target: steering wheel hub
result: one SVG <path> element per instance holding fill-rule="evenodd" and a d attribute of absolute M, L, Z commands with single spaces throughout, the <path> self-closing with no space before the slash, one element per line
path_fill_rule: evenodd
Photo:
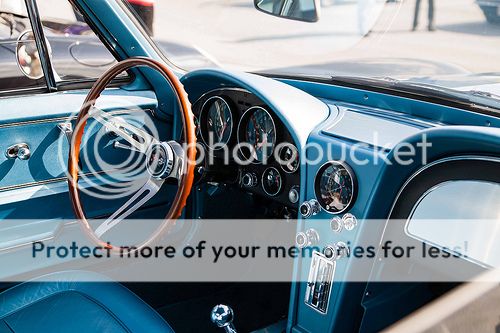
<path fill-rule="evenodd" d="M 163 142 L 153 144 L 147 153 L 146 166 L 148 173 L 153 177 L 159 179 L 164 179 L 170 176 L 172 172 L 174 165 L 175 159 L 173 150 L 168 143 Z"/>

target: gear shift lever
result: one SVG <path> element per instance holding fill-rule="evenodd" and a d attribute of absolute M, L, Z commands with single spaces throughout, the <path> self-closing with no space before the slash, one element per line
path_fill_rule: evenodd
<path fill-rule="evenodd" d="M 226 305 L 220 304 L 214 307 L 211 312 L 211 319 L 213 323 L 219 327 L 224 329 L 226 333 L 237 333 L 232 322 L 234 318 L 234 314 L 233 309 Z"/>

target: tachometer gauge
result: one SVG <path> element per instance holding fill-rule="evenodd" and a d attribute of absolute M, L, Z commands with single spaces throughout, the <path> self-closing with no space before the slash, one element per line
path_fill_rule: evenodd
<path fill-rule="evenodd" d="M 208 148 L 215 150 L 223 148 L 229 141 L 231 137 L 233 125 L 233 119 L 231 110 L 229 104 L 221 97 L 215 96 L 208 99 L 204 104 L 201 110 L 200 117 L 200 127 L 202 138 Z"/>
<path fill-rule="evenodd" d="M 276 131 L 273 119 L 269 113 L 264 109 L 260 107 L 253 107 L 246 111 L 242 121 L 245 124 L 243 128 L 244 131 L 243 140 L 240 144 L 245 143 L 250 145 L 250 147 L 244 147 L 245 151 L 249 152 L 246 157 L 259 162 L 263 162 L 272 155 L 276 138 Z"/>
<path fill-rule="evenodd" d="M 265 193 L 271 196 L 276 196 L 281 191 L 282 185 L 282 178 L 279 172 L 276 168 L 272 167 L 268 167 L 264 172 L 262 176 L 262 186 Z"/>
<path fill-rule="evenodd" d="M 289 143 L 282 146 L 279 151 L 279 162 L 283 171 L 289 173 L 293 173 L 298 170 L 299 164 L 299 156 L 298 149 L 292 144 Z"/>
<path fill-rule="evenodd" d="M 345 211 L 350 208 L 354 201 L 356 193 L 356 180 L 352 169 L 347 165 L 337 161 L 330 161 L 323 165 L 318 172 L 315 179 L 315 191 L 316 197 L 322 208 L 331 213 L 337 214 Z"/>

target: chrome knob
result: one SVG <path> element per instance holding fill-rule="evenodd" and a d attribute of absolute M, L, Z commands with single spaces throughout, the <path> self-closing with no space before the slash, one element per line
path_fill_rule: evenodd
<path fill-rule="evenodd" d="M 337 233 L 339 233 L 342 231 L 343 227 L 343 220 L 339 217 L 333 217 L 330 222 L 330 226 L 331 230 Z"/>
<path fill-rule="evenodd" d="M 319 243 L 319 236 L 318 232 L 314 229 L 310 228 L 312 229 L 309 229 L 304 232 L 298 232 L 296 235 L 296 243 L 297 247 L 302 248 L 306 247 L 307 246 L 311 246 L 316 244 Z"/>
<path fill-rule="evenodd" d="M 220 304 L 214 307 L 211 312 L 211 320 L 217 327 L 224 328 L 225 332 L 230 333 L 237 333 L 232 323 L 234 318 L 234 313 L 231 307 L 226 305 Z"/>
<path fill-rule="evenodd" d="M 357 219 L 353 214 L 347 213 L 342 217 L 342 219 L 344 228 L 348 231 L 352 231 L 357 225 L 358 224 Z"/>
<path fill-rule="evenodd" d="M 304 218 L 308 218 L 319 213 L 321 209 L 321 208 L 318 201 L 314 199 L 310 200 L 302 203 L 299 209 L 301 214 Z"/>
<path fill-rule="evenodd" d="M 248 172 L 242 175 L 241 181 L 242 185 L 246 187 L 253 187 L 257 185 L 257 176 L 253 173 Z"/>
<path fill-rule="evenodd" d="M 349 248 L 346 243 L 342 242 L 337 242 L 335 246 L 336 248 L 337 255 L 337 259 L 339 259 L 344 257 L 348 257 L 350 255 L 350 251 Z"/>
<path fill-rule="evenodd" d="M 349 249 L 346 243 L 342 242 L 338 242 L 332 245 L 328 245 L 323 248 L 323 255 L 328 259 L 332 261 L 334 261 L 340 259 L 344 257 L 349 257 L 350 253 Z"/>
<path fill-rule="evenodd" d="M 298 186 L 294 186 L 289 190 L 288 197 L 289 201 L 294 204 L 298 202 L 299 198 L 299 188 Z"/>
<path fill-rule="evenodd" d="M 323 255 L 328 259 L 333 261 L 337 259 L 337 249 L 335 246 L 331 245 L 328 245 L 324 247 L 323 251 Z"/>

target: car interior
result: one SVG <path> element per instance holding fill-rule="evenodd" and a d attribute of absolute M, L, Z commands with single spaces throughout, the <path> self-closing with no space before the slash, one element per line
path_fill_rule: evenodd
<path fill-rule="evenodd" d="M 2 37 L 0 57 L 16 64 L 15 71 L 28 73 L 18 80 L 11 64 L 0 80 L 0 159 L 0 332 L 317 332 L 434 331 L 446 317 L 448 330 L 468 324 L 445 310 L 453 303 L 462 306 L 487 293 L 495 309 L 499 293 L 477 291 L 468 302 L 459 297 L 464 288 L 473 288 L 456 276 L 464 271 L 469 280 L 497 267 L 500 184 L 500 121 L 498 108 L 457 97 L 452 99 L 430 88 L 425 95 L 417 88 L 367 79 L 252 73 L 223 68 L 209 68 L 184 71 L 167 59 L 123 1 L 69 0 L 87 26 L 85 33 L 76 33 L 71 45 L 100 43 L 107 49 L 105 56 L 96 51 L 72 64 L 58 41 L 84 23 L 69 25 L 41 19 L 40 1 L 27 0 L 23 27 L 12 40 Z M 281 272 L 286 279 L 252 281 L 244 271 L 234 273 L 235 278 L 209 278 L 205 269 L 195 267 L 185 280 L 167 276 L 142 282 L 140 269 L 119 281 L 112 277 L 134 267 L 112 257 L 121 251 L 119 244 L 134 244 L 138 250 L 157 244 L 189 244 L 199 225 L 210 226 L 210 220 L 274 221 L 285 224 L 290 233 L 279 235 L 300 249 L 315 246 L 318 250 L 310 257 L 295 257 Z M 384 258 L 382 245 L 396 239 L 413 247 L 431 246 L 440 254 L 456 255 L 452 263 L 434 263 L 416 257 L 401 261 Z M 87 260 L 38 251 L 66 246 L 73 242 L 110 251 L 109 260 Z M 376 243 L 369 262 L 362 264 L 352 258 L 353 246 Z M 145 169 L 151 177 L 144 183 L 124 183 L 120 175 Z M 304 10 L 289 9 L 288 15 L 296 20 L 317 21 L 315 7 Z M 480 240 L 469 245 L 466 257 L 447 247 L 464 238 Z M 284 11 L 263 1 L 257 9 L 282 17 Z M 216 237 L 231 241 L 246 235 L 217 229 Z M 254 162 L 240 165 L 235 157 L 224 161 L 227 150 Z M 399 164 L 400 149 L 416 153 L 412 159 Z M 480 219 L 497 223 L 482 227 L 462 222 Z M 436 227 L 419 221 L 435 219 L 450 221 Z M 128 192 L 123 196 L 113 195 L 115 187 Z M 268 242 L 279 242 L 276 235 L 266 235 Z M 422 136 L 430 145 L 421 151 Z M 113 234 L 115 228 L 123 227 L 123 234 Z M 494 320 L 484 327 L 500 327 Z M 441 310 L 447 314 L 431 320 Z M 168 271 L 175 277 L 175 264 Z M 429 320 L 427 328 L 416 327 Z M 263 143 L 270 145 L 271 151 L 262 148 Z"/>

